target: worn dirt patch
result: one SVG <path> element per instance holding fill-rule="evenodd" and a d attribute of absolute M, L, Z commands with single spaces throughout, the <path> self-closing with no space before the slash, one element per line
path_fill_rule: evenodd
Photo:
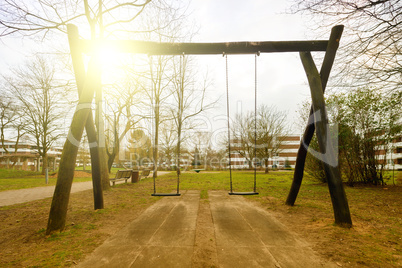
<path fill-rule="evenodd" d="M 216 242 L 214 227 L 211 214 L 209 200 L 201 199 L 199 204 L 199 208 L 197 220 L 197 225 L 195 237 L 195 242 L 192 260 L 193 267 L 217 267 L 218 265 Z"/>

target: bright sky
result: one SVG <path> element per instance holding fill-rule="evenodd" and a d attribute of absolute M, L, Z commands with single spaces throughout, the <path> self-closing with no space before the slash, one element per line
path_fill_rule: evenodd
<path fill-rule="evenodd" d="M 291 5 L 290 1 L 262 0 L 245 1 L 241 0 L 192 0 L 189 10 L 194 10 L 192 15 L 201 28 L 194 41 L 202 42 L 249 41 L 274 41 L 328 39 L 330 30 L 328 30 L 328 36 L 316 36 L 308 30 L 300 14 L 285 14 Z M 288 111 L 288 118 L 289 124 L 294 126 L 294 122 L 298 119 L 296 111 L 300 103 L 310 96 L 306 77 L 298 53 L 276 53 L 274 54 L 262 54 L 257 58 L 258 104 L 274 105 L 280 110 Z M 231 115 L 241 110 L 245 111 L 254 109 L 254 55 L 229 55 L 229 86 Z M 223 97 L 220 111 L 214 115 L 226 115 L 225 76 L 225 62 L 222 56 L 201 56 L 196 58 L 201 66 L 207 66 L 214 83 L 214 90 Z M 290 131 L 298 134 L 301 130 L 294 127 Z M 320 67 L 320 62 L 315 63 Z"/>
<path fill-rule="evenodd" d="M 298 14 L 284 14 L 291 6 L 291 1 L 263 0 L 255 0 L 251 1 L 237 0 L 191 0 L 189 11 L 192 11 L 191 17 L 200 27 L 199 34 L 192 40 L 198 42 L 254 41 L 300 40 L 319 39 L 329 39 L 330 28 L 326 37 L 310 32 L 303 17 Z M 258 58 L 258 104 L 274 105 L 280 110 L 288 111 L 288 117 L 289 125 L 294 126 L 297 119 L 296 111 L 300 103 L 310 96 L 306 77 L 298 53 L 278 53 L 274 54 L 262 54 Z M 232 117 L 238 111 L 254 110 L 254 55 L 229 55 L 229 82 L 231 113 Z M 226 115 L 226 108 L 225 61 L 223 56 L 197 56 L 196 59 L 202 70 L 208 70 L 209 76 L 213 82 L 211 93 L 222 98 L 218 109 L 208 115 L 212 128 L 221 128 L 227 126 L 223 119 Z M 36 48 L 32 48 L 32 41 L 23 42 L 20 37 L 10 38 L 1 38 L 0 47 L 0 69 L 2 73 L 10 65 L 16 65 L 23 62 Z M 300 128 L 292 127 L 292 133 L 301 133 Z M 318 68 L 321 62 L 317 62 Z"/>

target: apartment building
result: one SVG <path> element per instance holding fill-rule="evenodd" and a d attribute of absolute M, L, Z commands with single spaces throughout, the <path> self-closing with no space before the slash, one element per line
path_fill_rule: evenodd
<path fill-rule="evenodd" d="M 15 141 L 6 140 L 4 143 L 6 150 L 2 147 L 0 147 L 0 167 L 12 166 L 17 169 L 28 170 L 39 170 L 42 164 L 42 160 L 38 153 L 37 146 L 31 144 L 26 142 L 20 142 L 18 145 L 17 150 L 15 150 Z M 53 170 L 57 168 L 61 156 L 62 148 L 53 148 L 48 151 L 48 161 L 49 165 Z"/>
<path fill-rule="evenodd" d="M 387 152 L 384 151 L 386 150 L 381 149 L 377 151 L 377 158 L 380 162 L 385 160 L 385 169 L 392 170 L 402 170 L 402 135 L 397 138 L 393 140 L 393 142 L 389 144 Z"/>
<path fill-rule="evenodd" d="M 268 167 L 271 168 L 274 166 L 279 167 L 284 167 L 287 163 L 292 168 L 296 167 L 295 166 L 297 154 L 300 143 L 301 136 L 297 134 L 292 134 L 281 137 L 276 138 L 281 141 L 277 152 L 268 159 Z M 256 166 L 266 167 L 264 161 L 260 160 L 252 161 L 254 163 L 250 163 L 247 159 L 247 157 L 242 156 L 239 149 L 241 146 L 240 142 L 236 140 L 231 140 L 231 167 L 234 169 L 245 169 Z"/>

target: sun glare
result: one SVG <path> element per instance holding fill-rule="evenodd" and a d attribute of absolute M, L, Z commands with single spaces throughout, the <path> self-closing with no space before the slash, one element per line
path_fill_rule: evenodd
<path fill-rule="evenodd" d="M 99 50 L 100 62 L 102 66 L 102 82 L 108 84 L 113 83 L 123 78 L 126 74 L 126 67 L 128 63 L 129 55 L 122 53 L 118 52 L 112 48 L 106 48 Z"/>

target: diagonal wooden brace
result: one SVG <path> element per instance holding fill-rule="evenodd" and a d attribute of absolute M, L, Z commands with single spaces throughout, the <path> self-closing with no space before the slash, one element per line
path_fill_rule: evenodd
<path fill-rule="evenodd" d="M 329 131 L 328 122 L 325 104 L 324 95 L 322 88 L 322 81 L 314 62 L 310 52 L 300 52 L 300 56 L 307 76 L 310 88 L 313 105 L 314 119 L 314 123 L 317 133 L 317 138 L 319 145 L 321 154 L 319 156 L 323 164 L 328 183 L 329 190 L 333 207 L 336 224 L 347 227 L 351 227 L 352 223 L 347 198 L 344 190 L 338 165 L 338 160 L 335 153 Z"/>
<path fill-rule="evenodd" d="M 69 131 L 67 139 L 64 145 L 61 157 L 58 175 L 55 189 L 50 210 L 46 234 L 49 234 L 55 231 L 62 231 L 65 226 L 68 205 L 72 183 L 74 176 L 75 164 L 80 141 L 84 130 L 84 126 L 89 114 L 91 113 L 91 106 L 94 95 L 94 88 L 93 81 L 96 81 L 96 76 L 98 72 L 98 64 L 92 59 L 89 64 L 88 71 L 83 89 L 80 95 L 79 102 L 75 111 Z"/>
<path fill-rule="evenodd" d="M 287 205 L 293 206 L 296 200 L 298 193 L 300 189 L 303 177 L 305 162 L 307 154 L 307 150 L 309 146 L 315 131 L 315 126 L 313 123 L 309 122 L 306 127 L 298 150 L 294 174 L 293 180 L 286 202 Z M 324 92 L 327 84 L 330 72 L 332 68 L 333 64 L 342 34 L 344 27 L 343 25 L 339 25 L 332 28 L 326 52 L 320 72 L 321 82 L 322 91 Z M 311 106 L 310 111 L 309 117 L 313 119 L 313 106 Z"/>
<path fill-rule="evenodd" d="M 88 114 L 87 119 L 85 123 L 85 128 L 87 133 L 88 139 L 88 143 L 90 144 L 91 166 L 93 186 L 94 204 L 94 209 L 103 209 L 104 207 L 103 194 L 101 172 L 101 161 L 98 142 L 96 134 L 94 120 L 93 120 L 92 112 Z M 71 24 L 67 25 L 70 50 L 77 87 L 78 92 L 79 96 L 83 90 L 86 75 L 81 49 L 79 46 L 79 39 L 78 28 L 74 25 Z M 97 80 L 101 78 L 96 77 Z"/>

